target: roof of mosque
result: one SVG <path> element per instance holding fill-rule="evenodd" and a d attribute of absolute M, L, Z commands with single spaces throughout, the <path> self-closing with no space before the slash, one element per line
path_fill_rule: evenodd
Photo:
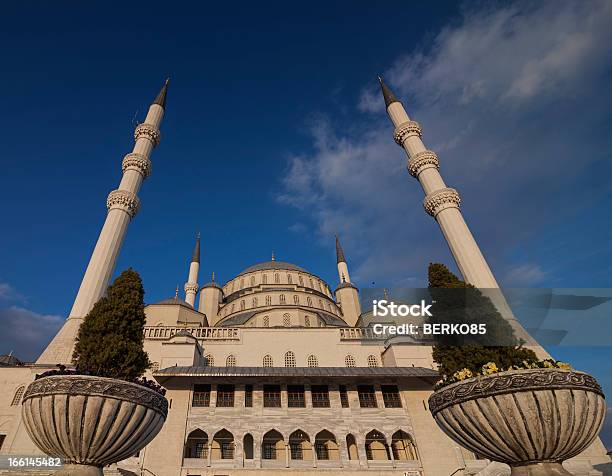
<path fill-rule="evenodd" d="M 375 378 L 386 377 L 397 377 L 439 378 L 439 373 L 433 370 L 421 367 L 222 367 L 200 366 L 181 367 L 176 366 L 159 370 L 153 374 L 157 377 L 201 376 L 206 377 L 270 377 L 277 376 L 288 377 L 292 376 L 301 377 L 317 376 L 321 377 L 371 377 Z"/>
<path fill-rule="evenodd" d="M 268 270 L 290 270 L 304 272 L 309 273 L 307 270 L 294 264 L 286 262 L 280 261 L 272 260 L 270 261 L 262 262 L 249 267 L 242 271 L 240 274 L 244 274 L 257 271 Z"/>
<path fill-rule="evenodd" d="M 161 305 L 181 305 L 186 306 L 192 309 L 194 307 L 185 301 L 177 297 L 176 297 L 165 299 L 163 300 L 152 304 Z"/>

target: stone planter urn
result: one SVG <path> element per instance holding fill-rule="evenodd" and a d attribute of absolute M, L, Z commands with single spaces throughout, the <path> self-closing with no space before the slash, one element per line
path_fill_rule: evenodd
<path fill-rule="evenodd" d="M 162 428 L 168 411 L 168 403 L 165 397 L 155 391 L 140 385 L 120 380 L 92 376 L 70 375 L 57 375 L 38 379 L 28 386 L 23 397 L 22 410 L 23 419 L 27 432 L 37 446 L 47 455 L 63 459 L 65 464 L 55 475 L 72 476 L 103 476 L 102 467 L 122 460 L 135 454 L 153 439 Z"/>
<path fill-rule="evenodd" d="M 511 476 L 572 475 L 562 467 L 561 463 L 585 450 L 601 430 L 606 410 L 604 395 L 597 381 L 590 375 L 581 372 L 556 369 L 534 369 L 503 372 L 469 379 L 449 385 L 433 393 L 429 399 L 429 408 L 436 422 L 449 437 L 462 446 L 485 458 L 508 464 L 511 468 Z"/>

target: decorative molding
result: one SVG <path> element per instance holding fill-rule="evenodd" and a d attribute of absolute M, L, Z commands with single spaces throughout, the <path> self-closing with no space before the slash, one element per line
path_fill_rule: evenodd
<path fill-rule="evenodd" d="M 56 376 L 44 377 L 34 381 L 27 388 L 23 398 L 23 402 L 32 398 L 59 394 L 73 396 L 81 395 L 86 396 L 100 396 L 113 398 L 144 406 L 162 414 L 166 418 L 168 411 L 168 402 L 166 398 L 157 392 L 137 384 L 121 380 L 101 377 L 68 375 L 70 376 Z"/>
<path fill-rule="evenodd" d="M 449 208 L 460 208 L 461 199 L 458 192 L 452 188 L 442 188 L 426 196 L 423 203 L 426 212 L 435 218 L 442 210 Z"/>
<path fill-rule="evenodd" d="M 124 174 L 128 170 L 134 170 L 140 173 L 146 179 L 150 175 L 151 171 L 151 162 L 148 158 L 141 154 L 135 153 L 130 153 L 125 156 L 122 162 L 122 170 Z"/>
<path fill-rule="evenodd" d="M 144 123 L 140 123 L 136 128 L 134 134 L 134 139 L 137 140 L 141 137 L 144 137 L 150 140 L 156 146 L 159 144 L 161 135 L 159 130 L 151 124 Z"/>
<path fill-rule="evenodd" d="M 420 138 L 422 137 L 422 133 L 421 128 L 418 122 L 414 121 L 408 121 L 398 125 L 394 132 L 394 140 L 398 145 L 402 146 L 405 139 L 411 136 L 417 136 Z"/>
<path fill-rule="evenodd" d="M 186 293 L 193 292 L 195 295 L 198 291 L 199 289 L 199 287 L 197 283 L 187 283 L 184 285 L 184 289 Z"/>
<path fill-rule="evenodd" d="M 471 379 L 453 384 L 432 394 L 429 399 L 429 409 L 433 415 L 448 407 L 466 402 L 470 400 L 504 394 L 527 391 L 565 389 L 590 391 L 604 396 L 603 392 L 596 379 L 586 373 L 557 369 L 531 369 L 525 370 L 509 371 Z"/>
<path fill-rule="evenodd" d="M 432 151 L 427 150 L 418 153 L 409 159 L 407 167 L 409 172 L 413 177 L 417 178 L 420 173 L 424 170 L 431 168 L 439 169 L 439 161 L 436 154 Z"/>
<path fill-rule="evenodd" d="M 129 214 L 132 219 L 138 212 L 140 204 L 140 202 L 137 196 L 132 192 L 125 190 L 112 190 L 107 199 L 107 207 L 109 210 L 117 208 L 122 210 Z"/>

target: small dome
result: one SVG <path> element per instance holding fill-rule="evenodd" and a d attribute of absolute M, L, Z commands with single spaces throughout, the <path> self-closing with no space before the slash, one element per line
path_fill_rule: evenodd
<path fill-rule="evenodd" d="M 153 304 L 160 305 L 182 305 L 186 306 L 190 308 L 193 308 L 193 306 L 181 299 L 174 297 L 173 298 L 169 298 L 155 303 Z"/>
<path fill-rule="evenodd" d="M 311 274 L 306 270 L 296 265 L 286 262 L 273 260 L 253 265 L 243 271 L 239 274 L 244 274 L 256 271 L 271 270 L 290 270 L 303 272 Z"/>

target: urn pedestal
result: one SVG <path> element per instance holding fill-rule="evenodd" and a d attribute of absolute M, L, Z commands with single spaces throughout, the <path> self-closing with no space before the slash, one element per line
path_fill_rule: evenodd
<path fill-rule="evenodd" d="M 562 462 L 583 452 L 593 441 L 601 430 L 606 410 L 604 396 L 600 386 L 592 376 L 581 372 L 558 369 L 530 369 L 496 373 L 491 375 L 473 378 L 452 384 L 433 393 L 429 399 L 429 408 L 437 424 L 454 441 L 483 458 L 508 464 L 512 469 L 511 476 L 570 475 L 562 466 Z"/>
<path fill-rule="evenodd" d="M 161 429 L 167 416 L 168 406 L 166 398 L 157 392 L 140 385 L 110 378 L 73 375 L 60 375 L 41 378 L 31 383 L 26 390 L 23 398 L 22 409 L 23 420 L 27 431 L 33 441 L 45 454 L 64 459 L 65 466 L 55 474 L 59 476 L 102 476 L 102 467 L 122 460 L 135 454 L 153 439 Z"/>

